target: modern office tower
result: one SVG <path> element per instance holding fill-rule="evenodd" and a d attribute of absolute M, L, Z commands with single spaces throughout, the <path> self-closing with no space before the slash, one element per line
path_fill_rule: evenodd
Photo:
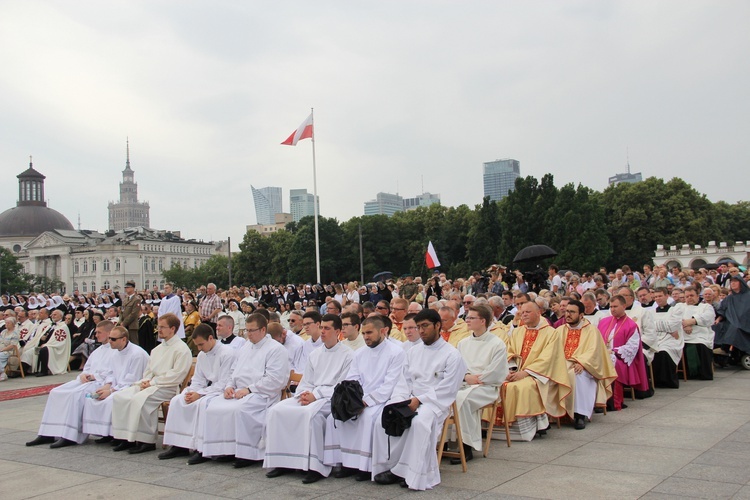
<path fill-rule="evenodd" d="M 257 225 L 270 225 L 275 223 L 275 214 L 282 213 L 282 187 L 266 187 L 257 189 L 251 185 L 257 221 Z"/>
<path fill-rule="evenodd" d="M 514 190 L 515 186 L 515 181 L 520 175 L 520 165 L 519 161 L 512 159 L 503 159 L 484 163 L 483 172 L 484 196 L 489 196 L 491 201 L 498 201 L 507 196 L 508 192 Z"/>
<path fill-rule="evenodd" d="M 318 212 L 320 215 L 319 200 L 312 193 L 308 193 L 306 189 L 290 189 L 290 211 L 295 222 L 297 222 L 304 217 L 309 216 L 314 216 L 315 212 L 315 202 L 318 206 Z"/>

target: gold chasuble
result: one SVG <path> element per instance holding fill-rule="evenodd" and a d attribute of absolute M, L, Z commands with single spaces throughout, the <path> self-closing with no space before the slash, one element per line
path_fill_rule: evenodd
<path fill-rule="evenodd" d="M 567 362 L 567 366 L 570 383 L 572 389 L 566 400 L 566 406 L 569 416 L 573 416 L 575 385 L 576 376 L 573 368 L 576 363 L 580 364 L 597 382 L 596 405 L 605 405 L 608 398 L 612 396 L 611 385 L 618 377 L 601 334 L 588 320 L 583 319 L 576 329 L 571 328 L 566 324 L 557 329 L 556 333 L 563 343 L 564 355 Z"/>
<path fill-rule="evenodd" d="M 515 329 L 510 339 L 508 353 L 509 361 L 517 361 L 519 371 L 525 371 L 531 375 L 520 380 L 507 383 L 505 408 L 510 424 L 520 417 L 531 417 L 546 413 L 553 417 L 563 417 L 566 413 L 566 398 L 571 391 L 562 341 L 546 320 L 542 319 L 537 329 L 533 329 L 523 326 Z"/>
<path fill-rule="evenodd" d="M 508 333 L 510 329 L 509 325 L 507 325 L 500 321 L 496 321 L 490 328 L 490 332 L 500 338 L 506 345 L 509 349 L 510 339 Z"/>
<path fill-rule="evenodd" d="M 443 339 L 455 348 L 457 348 L 458 343 L 465 338 L 471 335 L 471 331 L 469 330 L 467 325 L 464 320 L 458 319 L 452 327 L 447 331 L 441 331 L 441 335 Z"/>

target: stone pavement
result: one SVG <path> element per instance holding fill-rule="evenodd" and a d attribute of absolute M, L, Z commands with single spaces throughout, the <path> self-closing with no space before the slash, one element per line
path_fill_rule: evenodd
<path fill-rule="evenodd" d="M 678 390 L 659 390 L 652 399 L 628 402 L 628 410 L 595 416 L 593 422 L 580 432 L 568 427 L 550 430 L 545 438 L 506 447 L 503 441 L 493 442 L 489 458 L 474 459 L 465 474 L 444 460 L 441 470 L 443 482 L 433 492 L 411 492 L 395 486 L 380 486 L 373 483 L 358 483 L 351 479 L 327 479 L 311 485 L 301 485 L 301 474 L 267 479 L 259 466 L 235 471 L 230 464 L 210 463 L 189 467 L 182 458 L 160 462 L 154 453 L 135 455 L 112 452 L 110 446 L 89 443 L 54 451 L 45 446 L 29 448 L 23 444 L 34 438 L 47 397 L 43 396 L 0 402 L 0 498 L 4 500 L 26 499 L 191 498 L 317 498 L 350 500 L 354 498 L 432 497 L 464 499 L 523 498 L 750 498 L 750 371 L 731 368 L 717 370 L 715 381 L 688 381 Z M 72 380 L 74 374 L 55 377 L 16 379 L 0 383 L 0 391 Z"/>

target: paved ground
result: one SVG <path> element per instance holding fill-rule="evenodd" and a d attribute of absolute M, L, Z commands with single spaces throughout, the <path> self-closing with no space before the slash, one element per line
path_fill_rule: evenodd
<path fill-rule="evenodd" d="M 183 460 L 158 461 L 156 454 L 130 455 L 112 452 L 110 447 L 89 443 L 60 450 L 23 446 L 35 436 L 47 396 L 0 402 L 0 496 L 3 500 L 26 499 L 147 498 L 151 499 L 172 498 L 322 498 L 331 499 L 417 497 L 424 496 L 461 499 L 524 498 L 750 498 L 750 371 L 719 369 L 713 382 L 689 381 L 678 390 L 659 390 L 652 399 L 629 402 L 630 407 L 622 412 L 594 416 L 594 422 L 581 432 L 570 428 L 552 429 L 547 437 L 507 448 L 503 442 L 493 442 L 489 458 L 470 461 L 468 473 L 460 473 L 460 466 L 451 466 L 446 459 L 441 469 L 443 483 L 433 491 L 417 493 L 390 486 L 357 483 L 352 479 L 327 479 L 308 486 L 300 484 L 301 476 L 285 476 L 269 481 L 259 467 L 236 470 L 229 464 L 211 463 L 188 467 Z M 72 375 L 55 377 L 16 379 L 0 383 L 0 391 L 61 382 L 71 379 Z"/>

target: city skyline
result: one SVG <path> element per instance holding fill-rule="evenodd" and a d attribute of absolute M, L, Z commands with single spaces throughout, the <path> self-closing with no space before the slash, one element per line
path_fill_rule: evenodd
<path fill-rule="evenodd" d="M 311 140 L 304 140 L 294 147 L 279 145 L 315 107 L 317 187 L 322 215 L 343 221 L 362 214 L 362 203 L 378 192 L 439 193 L 444 206 L 482 203 L 482 164 L 497 157 L 520 160 L 524 176 L 554 175 L 557 186 L 572 182 L 603 191 L 611 174 L 625 171 L 628 155 L 633 171 L 666 179 L 681 177 L 713 201 L 736 202 L 747 198 L 742 182 L 726 182 L 725 176 L 744 171 L 750 147 L 744 139 L 750 132 L 746 91 L 750 69 L 739 63 L 750 55 L 745 19 L 750 16 L 750 3 L 739 1 L 716 2 L 688 0 L 679 4 L 581 0 L 556 3 L 485 1 L 458 4 L 439 0 L 426 10 L 421 2 L 315 5 L 301 1 L 240 4 L 220 0 L 209 5 L 136 1 L 58 3 L 43 1 L 0 3 L 0 38 L 4 76 L 0 81 L 0 103 L 4 111 L 0 141 L 0 163 L 9 174 L 22 171 L 29 155 L 48 179 L 45 193 L 50 206 L 85 228 L 107 228 L 107 203 L 116 196 L 111 187 L 121 181 L 124 139 L 130 137 L 130 158 L 137 174 L 139 198 L 150 202 L 150 226 L 180 229 L 187 238 L 241 241 L 245 226 L 256 221 L 250 185 L 313 189 Z M 16 200 L 15 181 L 2 187 L 6 209 Z"/>

